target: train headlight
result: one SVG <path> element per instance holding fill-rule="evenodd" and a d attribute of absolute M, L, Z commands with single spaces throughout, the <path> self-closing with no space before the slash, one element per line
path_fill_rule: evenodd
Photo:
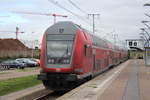
<path fill-rule="evenodd" d="M 65 64 L 67 64 L 71 61 L 68 59 L 64 59 L 63 62 Z"/>
<path fill-rule="evenodd" d="M 63 63 L 66 63 L 66 59 L 65 60 L 64 58 Z"/>
<path fill-rule="evenodd" d="M 48 63 L 51 63 L 51 59 L 48 59 Z"/>
<path fill-rule="evenodd" d="M 66 63 L 69 63 L 70 62 L 68 58 L 66 61 Z"/>
<path fill-rule="evenodd" d="M 51 59 L 51 62 L 54 63 L 54 59 Z"/>
<path fill-rule="evenodd" d="M 54 63 L 54 59 L 49 59 L 48 62 L 49 63 L 53 64 Z"/>

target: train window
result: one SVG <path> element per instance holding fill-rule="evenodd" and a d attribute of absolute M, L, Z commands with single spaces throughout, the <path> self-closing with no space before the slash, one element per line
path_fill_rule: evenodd
<path fill-rule="evenodd" d="M 63 27 L 62 29 L 61 27 L 59 30 L 59 33 L 63 33 L 64 31 Z"/>
<path fill-rule="evenodd" d="M 95 70 L 98 70 L 100 67 L 100 60 L 97 59 L 96 61 Z"/>
<path fill-rule="evenodd" d="M 87 52 L 87 45 L 84 45 L 84 56 L 86 56 Z"/>
<path fill-rule="evenodd" d="M 85 33 L 83 31 L 85 39 L 87 40 L 87 37 Z"/>
<path fill-rule="evenodd" d="M 92 56 L 92 47 L 90 47 L 90 56 Z"/>
<path fill-rule="evenodd" d="M 74 40 L 75 36 L 76 35 L 64 34 L 63 35 L 61 34 L 57 35 L 59 34 L 48 34 L 47 36 L 47 40 L 53 41 L 56 40 L 62 40 L 62 41 L 66 40 L 70 40 L 70 41 Z"/>
<path fill-rule="evenodd" d="M 132 42 L 129 42 L 129 46 L 132 46 Z"/>
<path fill-rule="evenodd" d="M 104 63 L 106 67 L 110 64 L 109 63 L 108 59 L 104 59 Z"/>

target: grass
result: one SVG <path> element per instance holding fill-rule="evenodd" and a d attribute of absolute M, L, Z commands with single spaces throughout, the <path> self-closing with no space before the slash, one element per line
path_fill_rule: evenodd
<path fill-rule="evenodd" d="M 2 74 L 7 74 L 12 72 L 0 72 L 0 76 Z"/>
<path fill-rule="evenodd" d="M 39 68 L 39 66 L 31 68 L 20 69 L 17 69 L 18 72 L 30 72 L 34 70 L 38 70 Z"/>
<path fill-rule="evenodd" d="M 2 96 L 8 94 L 12 92 L 14 92 L 28 88 L 39 84 L 42 82 L 38 80 L 37 81 L 37 76 L 35 75 L 30 75 L 32 76 L 28 76 L 19 78 L 15 78 L 6 80 L 0 81 L 0 96 Z"/>
<path fill-rule="evenodd" d="M 97 88 L 97 85 L 95 84 L 90 84 L 89 87 L 96 88 Z"/>

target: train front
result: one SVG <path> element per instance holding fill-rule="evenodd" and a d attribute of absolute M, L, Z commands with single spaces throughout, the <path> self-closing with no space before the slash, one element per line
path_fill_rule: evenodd
<path fill-rule="evenodd" d="M 73 68 L 72 67 L 72 57 L 74 49 L 74 45 L 77 28 L 72 22 L 58 22 L 47 29 L 43 37 L 42 44 L 40 63 L 41 62 L 40 68 L 41 66 L 41 71 L 39 75 L 38 74 L 38 79 L 42 80 L 43 83 L 45 87 L 46 87 L 53 90 L 64 90 L 72 88 L 73 85 L 74 87 L 74 81 L 76 80 L 76 76 L 73 74 L 72 73 Z"/>

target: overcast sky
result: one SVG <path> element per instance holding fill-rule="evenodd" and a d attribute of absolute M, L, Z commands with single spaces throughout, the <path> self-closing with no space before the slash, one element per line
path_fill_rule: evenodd
<path fill-rule="evenodd" d="M 47 0 L 0 0 L 0 31 L 15 31 L 15 27 L 18 26 L 20 30 L 20 31 L 24 31 L 25 33 L 19 35 L 19 39 L 36 40 L 41 40 L 43 34 L 46 29 L 47 28 L 53 24 L 53 17 L 51 16 L 32 15 L 28 14 L 14 13 L 15 12 L 28 12 L 49 13 L 54 13 L 59 14 L 66 15 L 69 17 L 67 18 L 60 18 L 62 17 L 57 18 L 57 21 L 72 21 L 78 24 L 91 31 L 92 31 L 92 19 L 90 18 L 88 19 L 87 13 L 97 13 L 101 15 L 95 19 L 97 33 L 96 34 L 100 36 L 109 39 L 113 38 L 112 37 L 112 33 L 114 34 L 118 34 L 118 36 L 121 40 L 126 39 L 139 38 L 140 28 L 142 27 L 146 27 L 140 22 L 143 20 L 150 20 L 147 16 L 143 15 L 146 13 L 150 14 L 150 7 L 143 7 L 143 4 L 148 3 L 150 3 L 150 0 L 70 0 L 72 1 L 86 13 L 85 13 L 82 12 L 69 3 L 68 0 L 55 0 L 59 4 L 68 9 L 74 13 L 82 17 L 82 19 L 75 16 L 61 8 L 58 7 Z M 6 32 L 4 33 L 0 32 L 0 38 L 15 38 L 15 33 Z"/>

